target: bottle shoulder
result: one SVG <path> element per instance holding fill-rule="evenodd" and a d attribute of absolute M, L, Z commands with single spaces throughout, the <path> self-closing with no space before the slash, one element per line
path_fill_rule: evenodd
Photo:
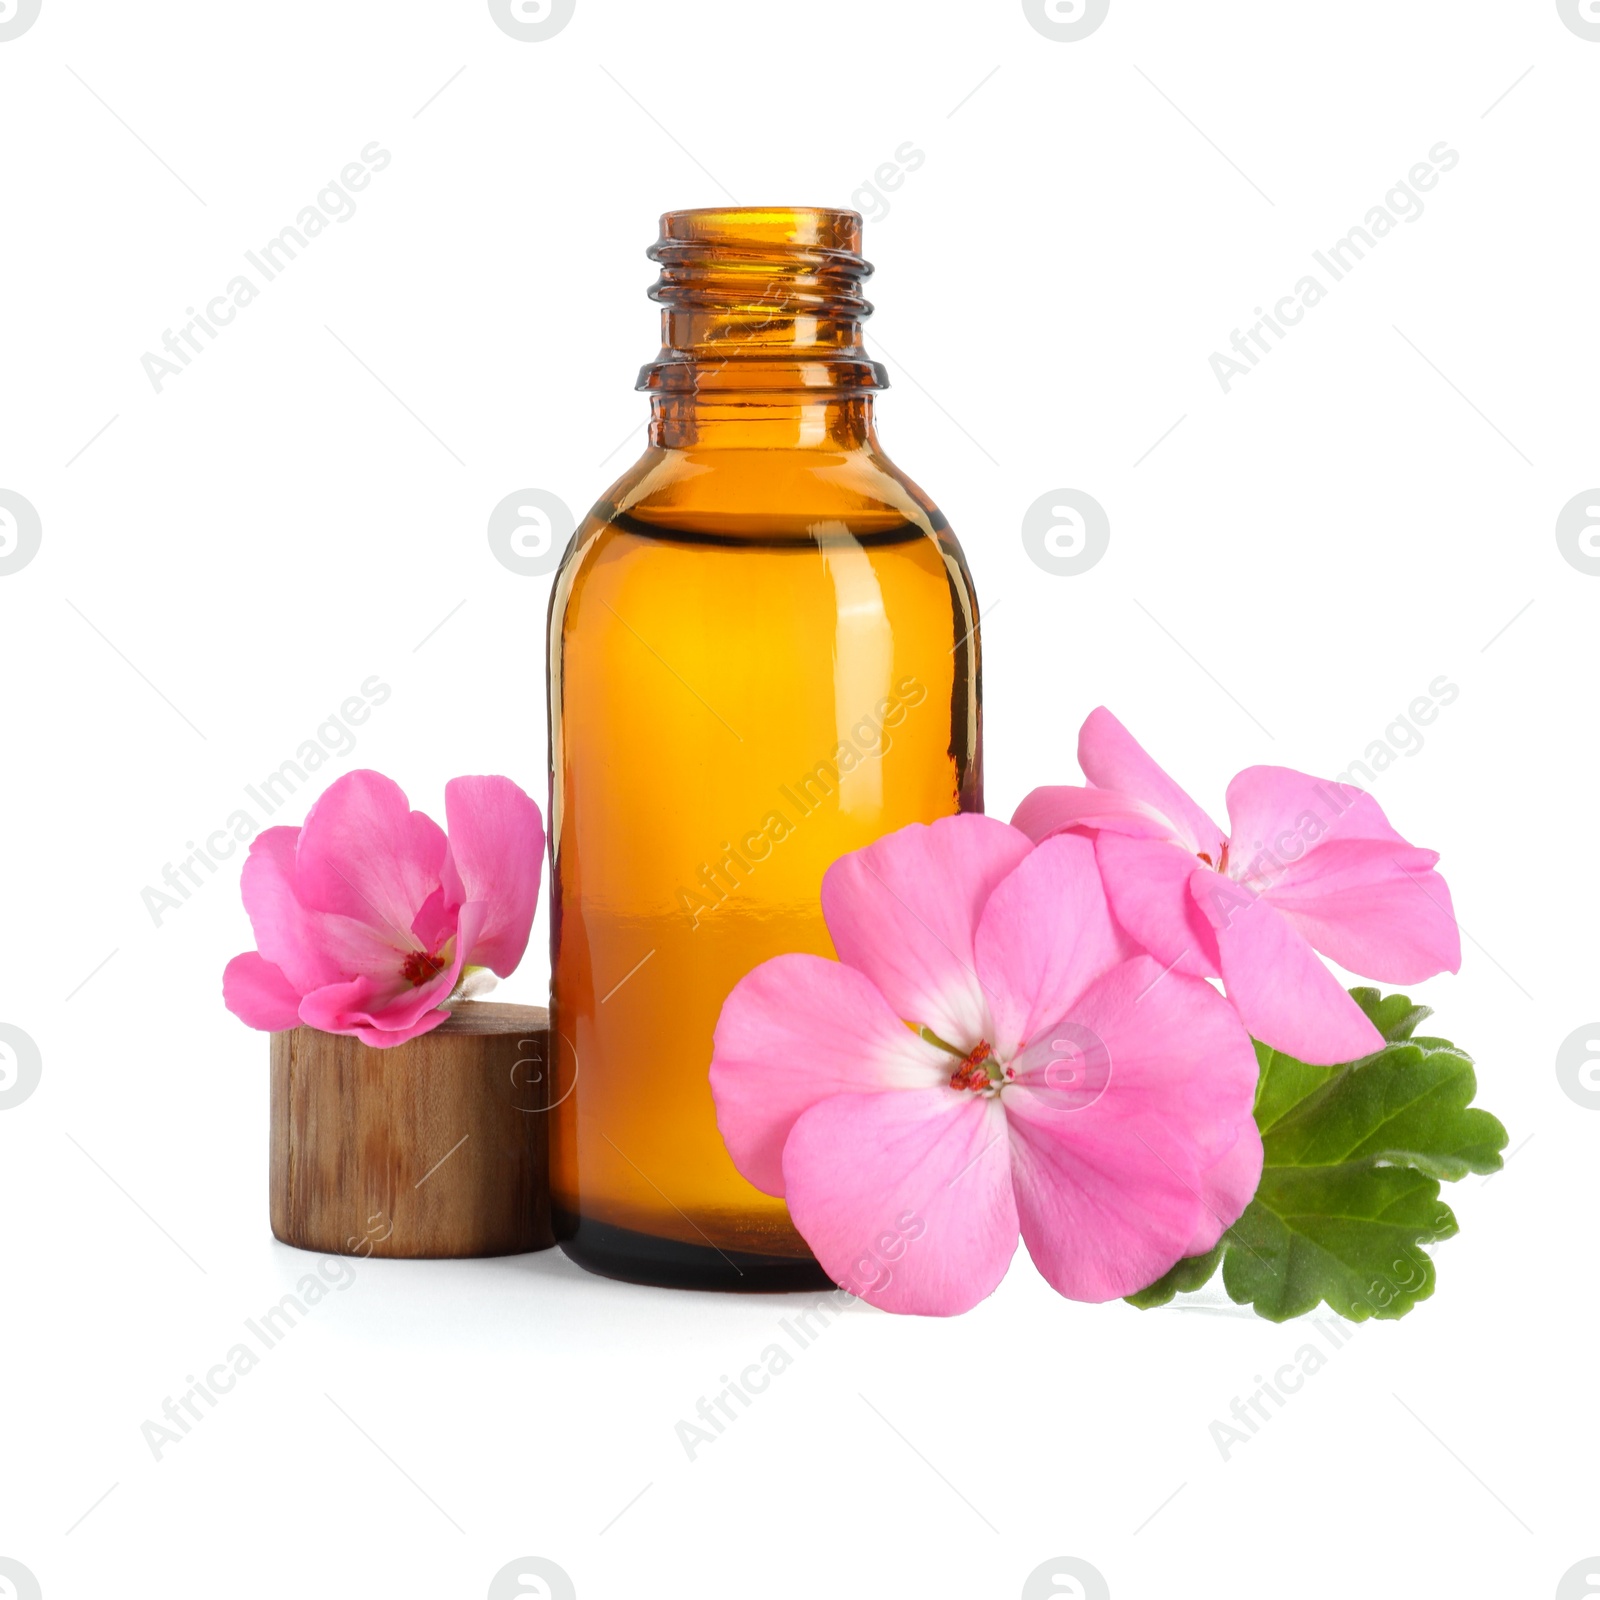
<path fill-rule="evenodd" d="M 880 450 L 750 450 L 704 451 L 651 448 L 613 484 L 580 521 L 566 559 L 569 564 L 611 532 L 729 545 L 813 544 L 820 541 L 901 542 L 919 536 L 942 543 L 959 556 L 959 546 L 945 516 L 929 495 Z"/>
<path fill-rule="evenodd" d="M 740 587 L 744 562 L 676 566 L 680 557 L 821 553 L 825 562 L 860 551 L 874 567 L 884 562 L 901 571 L 919 570 L 965 614 L 976 615 L 976 599 L 964 554 L 953 530 L 932 498 L 878 449 L 693 451 L 652 447 L 621 475 L 580 522 L 557 573 L 548 608 L 553 639 L 560 633 L 581 593 L 609 594 L 615 585 L 658 581 L 666 557 L 693 584 Z"/>

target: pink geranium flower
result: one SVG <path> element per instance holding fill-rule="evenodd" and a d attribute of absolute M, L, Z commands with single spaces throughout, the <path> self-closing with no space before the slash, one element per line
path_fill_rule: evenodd
<path fill-rule="evenodd" d="M 1000 1283 L 1021 1236 L 1044 1277 L 1065 1296 L 1098 1302 L 1143 1289 L 1184 1256 L 1208 1250 L 1246 1206 L 1259 1180 L 1263 1153 L 1251 1112 L 1258 1067 L 1247 1035 L 1222 997 L 1199 979 L 1171 974 L 1133 948 L 1111 918 L 1089 841 L 1067 836 L 1039 846 L 997 819 L 965 815 L 907 827 L 833 863 L 822 881 L 822 907 L 840 961 L 793 953 L 762 963 L 731 991 L 716 1028 L 711 1080 L 719 1126 L 737 1168 L 756 1188 L 785 1198 L 796 1226 L 834 1280 L 885 1309 L 947 1316 L 970 1308 Z"/>
<path fill-rule="evenodd" d="M 355 771 L 336 780 L 313 806 L 302 828 L 269 828 L 254 840 L 242 876 L 242 893 L 259 948 L 228 963 L 223 992 L 227 1007 L 252 1027 L 276 1032 L 303 1024 L 329 1032 L 351 1034 L 376 1047 L 402 1043 L 438 1026 L 450 1014 L 443 1007 L 467 977 L 484 968 L 503 977 L 515 969 L 527 945 L 539 889 L 545 834 L 537 805 L 505 777 L 460 777 L 445 785 L 448 834 L 410 804 L 395 782 L 373 771 Z"/>
<path fill-rule="evenodd" d="M 1115 917 L 1138 944 L 1175 972 L 1220 979 L 1251 1035 L 1308 1063 L 1331 1064 L 1358 1058 L 1382 1047 L 1382 1037 L 1316 953 L 1321 952 L 1354 974 L 1382 982 L 1411 983 L 1460 967 L 1459 934 L 1446 881 L 1434 869 L 1437 853 L 1412 846 L 1391 827 L 1377 803 L 1365 791 L 1281 767 L 1255 766 L 1240 772 L 1227 787 L 1228 835 L 1147 754 L 1109 711 L 1099 707 L 1083 722 L 1078 759 L 1090 786 L 1037 788 L 1019 805 L 1012 824 L 1037 841 L 1068 831 L 1091 836 Z"/>

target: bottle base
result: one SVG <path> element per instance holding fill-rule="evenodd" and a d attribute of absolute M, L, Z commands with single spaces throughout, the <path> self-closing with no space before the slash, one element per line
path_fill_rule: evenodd
<path fill-rule="evenodd" d="M 657 1237 L 559 1211 L 556 1218 L 557 1239 L 564 1253 L 586 1270 L 615 1280 L 651 1286 L 750 1293 L 830 1290 L 836 1287 L 819 1264 L 809 1256 L 782 1256 L 720 1248 Z"/>

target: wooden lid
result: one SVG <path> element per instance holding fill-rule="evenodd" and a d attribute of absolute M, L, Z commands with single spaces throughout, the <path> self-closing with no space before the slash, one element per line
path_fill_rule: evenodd
<path fill-rule="evenodd" d="M 548 1013 L 532 1006 L 476 1001 L 459 1003 L 448 1020 L 414 1039 L 380 1050 L 355 1038 L 301 1027 L 271 1036 L 271 1215 L 274 1235 L 288 1244 L 329 1253 L 419 1258 L 497 1255 L 542 1249 L 553 1243 L 548 1185 Z"/>
<path fill-rule="evenodd" d="M 548 1028 L 548 1011 L 544 1008 L 517 1004 L 482 1001 L 467 1001 L 458 1003 L 447 1021 L 432 1031 L 434 1035 L 464 1034 L 469 1035 L 494 1035 Z"/>

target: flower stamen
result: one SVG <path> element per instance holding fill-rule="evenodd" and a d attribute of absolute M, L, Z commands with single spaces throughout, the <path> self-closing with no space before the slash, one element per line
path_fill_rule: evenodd
<path fill-rule="evenodd" d="M 1000 1064 L 994 1060 L 993 1048 L 987 1040 L 981 1042 L 964 1057 L 949 1079 L 950 1087 L 960 1090 L 985 1091 L 993 1088 L 996 1081 L 995 1073 Z"/>
<path fill-rule="evenodd" d="M 413 951 L 407 955 L 401 969 L 402 976 L 414 987 L 421 987 L 444 971 L 446 964 L 439 956 L 422 951 Z"/>

